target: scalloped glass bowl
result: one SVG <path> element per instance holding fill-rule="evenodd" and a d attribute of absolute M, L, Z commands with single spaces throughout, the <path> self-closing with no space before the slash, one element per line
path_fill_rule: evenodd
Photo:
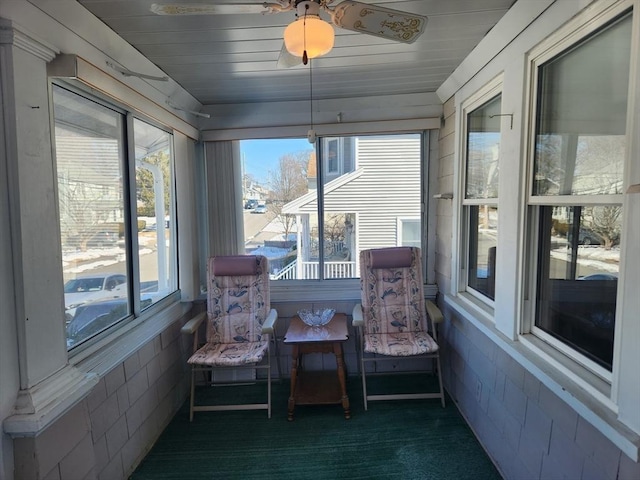
<path fill-rule="evenodd" d="M 303 322 L 307 325 L 313 327 L 319 327 L 328 324 L 333 317 L 335 313 L 335 309 L 324 308 L 326 309 L 314 310 L 310 310 L 304 309 L 297 312 Z"/>

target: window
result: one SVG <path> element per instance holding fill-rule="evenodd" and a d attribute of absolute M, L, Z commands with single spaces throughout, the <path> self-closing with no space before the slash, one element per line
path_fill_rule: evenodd
<path fill-rule="evenodd" d="M 413 219 L 399 219 L 399 239 L 398 246 L 409 246 L 421 248 L 422 243 L 421 232 L 421 222 L 419 218 Z"/>
<path fill-rule="evenodd" d="M 327 162 L 326 161 L 327 168 L 327 174 L 333 174 L 338 173 L 339 169 L 339 156 L 338 149 L 339 139 L 335 138 L 326 140 L 327 156 L 326 154 Z"/>
<path fill-rule="evenodd" d="M 626 144 L 626 126 L 627 95 L 630 64 L 631 15 L 625 15 L 604 26 L 579 43 L 536 62 L 537 94 L 535 145 L 530 203 L 530 228 L 534 231 L 531 257 L 535 260 L 535 308 L 531 329 L 533 333 L 597 373 L 612 370 L 617 288 L 620 258 L 619 244 L 622 230 L 622 190 Z"/>
<path fill-rule="evenodd" d="M 245 209 L 245 252 L 265 253 L 269 257 L 272 280 L 298 280 L 355 278 L 359 276 L 357 261 L 360 250 L 402 244 L 421 245 L 421 194 L 422 136 L 418 134 L 398 134 L 345 137 L 329 137 L 318 140 L 318 153 L 304 140 L 279 140 L 241 141 L 241 150 L 245 172 L 243 184 L 244 206 L 252 199 L 265 202 L 267 214 L 255 215 L 256 209 Z M 329 176 L 317 174 L 327 171 L 335 150 L 334 145 L 341 159 L 336 163 L 339 173 Z"/>
<path fill-rule="evenodd" d="M 483 300 L 495 300 L 495 270 L 498 224 L 498 180 L 500 151 L 501 95 L 495 95 L 496 86 L 487 93 L 483 93 L 465 108 L 465 129 L 466 136 L 463 214 L 465 229 L 463 271 L 461 288 Z M 493 97 L 486 101 L 487 96 Z"/>
<path fill-rule="evenodd" d="M 131 123 L 132 135 L 127 135 L 128 115 L 117 108 L 67 89 L 60 85 L 53 85 L 53 96 L 60 227 L 62 249 L 67 347 L 72 348 L 121 321 L 128 318 L 177 289 L 177 260 L 172 221 L 174 191 L 172 180 L 171 135 L 135 118 Z M 128 137 L 135 138 L 136 159 L 128 160 Z M 135 177 L 135 188 L 129 188 L 132 170 Z M 137 236 L 131 235 L 132 225 L 137 225 Z M 137 205 L 134 211 L 128 210 L 128 205 Z"/>

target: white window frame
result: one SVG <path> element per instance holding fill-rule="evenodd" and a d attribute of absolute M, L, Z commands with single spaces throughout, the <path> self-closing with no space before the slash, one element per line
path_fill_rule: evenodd
<path fill-rule="evenodd" d="M 353 157 L 354 171 L 358 169 L 359 163 L 355 153 L 357 149 L 357 138 L 368 136 L 415 134 L 420 135 L 422 144 L 420 165 L 421 177 L 421 196 L 420 200 L 423 212 L 420 218 L 422 225 L 422 236 L 421 241 L 424 252 L 433 251 L 433 244 L 429 242 L 427 231 L 429 225 L 427 215 L 429 210 L 425 199 L 429 198 L 430 187 L 428 165 L 431 152 L 429 145 L 431 129 L 409 129 L 397 131 L 390 129 L 368 133 L 350 132 L 340 132 L 340 136 L 330 135 L 320 137 L 316 145 L 316 152 L 318 179 L 317 195 L 324 195 L 324 185 L 320 173 L 326 176 L 326 165 L 319 160 L 322 156 L 322 150 L 326 149 L 326 140 L 336 138 L 340 141 L 340 145 L 344 145 L 344 137 L 352 137 L 356 139 L 351 143 L 350 147 Z M 360 300 L 360 278 L 342 279 L 279 280 L 271 282 L 272 302 L 284 302 L 297 301 L 301 296 L 318 301 Z M 435 298 L 438 288 L 434 283 L 425 286 L 425 295 L 430 298 Z M 425 271 L 425 280 L 429 272 L 426 252 L 423 256 L 423 267 Z M 360 217 L 356 214 L 355 229 L 360 225 Z M 342 162 L 344 150 L 339 150 L 339 156 Z M 356 239 L 356 248 L 358 252 L 361 246 Z M 356 269 L 359 257 L 355 256 Z M 239 204 L 238 208 L 242 209 L 243 205 Z M 252 138 L 243 138 L 249 140 Z"/>
<path fill-rule="evenodd" d="M 397 220 L 397 246 L 402 246 L 404 241 L 403 234 L 403 224 L 406 222 L 420 222 L 421 230 L 422 231 L 422 223 L 420 217 L 399 217 Z M 423 249 L 422 242 L 422 233 L 420 235 L 420 248 Z"/>
<path fill-rule="evenodd" d="M 467 145 L 468 115 L 482 105 L 498 96 L 502 96 L 503 88 L 503 76 L 499 75 L 486 84 L 462 103 L 460 117 L 460 152 L 458 169 L 459 173 L 459 182 L 457 190 L 459 192 L 458 213 L 457 217 L 459 221 L 458 230 L 457 267 L 457 282 L 451 284 L 456 285 L 456 293 L 458 297 L 480 308 L 490 319 L 494 316 L 495 301 L 469 286 L 468 270 L 469 256 L 469 244 L 470 206 L 490 205 L 499 208 L 499 197 L 483 199 L 466 199 Z M 500 226 L 498 226 L 498 235 L 500 235 Z M 503 161 L 499 157 L 499 164 Z M 501 127 L 501 138 L 503 132 Z"/>
<path fill-rule="evenodd" d="M 342 137 L 332 137 L 328 138 L 323 139 L 324 146 L 327 152 L 329 152 L 331 142 L 335 142 L 336 148 L 335 169 L 330 169 L 330 162 L 328 158 L 327 160 L 325 170 L 327 176 L 338 174 L 341 172 L 343 143 L 344 142 Z"/>
<path fill-rule="evenodd" d="M 172 229 L 170 244 L 175 253 L 176 263 L 171 266 L 176 282 L 176 290 L 142 310 L 140 303 L 140 284 L 137 229 L 135 163 L 133 122 L 134 118 L 167 132 L 171 137 L 170 145 L 171 157 L 171 175 L 170 184 L 173 191 L 173 202 L 171 206 L 171 217 L 176 225 L 177 197 L 175 174 L 174 134 L 172 130 L 108 97 L 95 94 L 73 84 L 60 80 L 51 80 L 52 84 L 97 104 L 110 109 L 123 116 L 123 127 L 125 131 L 124 154 L 124 169 L 129 171 L 129 182 L 123 182 L 123 192 L 125 196 L 124 208 L 129 210 L 129 237 L 127 246 L 129 250 L 126 277 L 131 281 L 130 294 L 128 299 L 131 310 L 129 314 L 105 330 L 82 341 L 67 352 L 70 359 L 83 359 L 101 347 L 106 338 L 120 337 L 142 322 L 156 316 L 174 302 L 180 301 L 180 284 L 178 272 L 179 254 L 176 240 L 177 228 Z M 51 105 L 53 105 L 53 89 L 50 89 Z M 52 132 L 55 120 L 52 115 Z M 55 137 L 51 140 L 55 145 Z M 56 182 L 56 192 L 58 187 Z"/>
<path fill-rule="evenodd" d="M 546 362 L 570 377 L 593 398 L 614 412 L 618 410 L 617 402 L 622 376 L 629 376 L 620 372 L 621 360 L 622 329 L 638 332 L 639 327 L 630 325 L 635 314 L 622 302 L 624 289 L 628 291 L 624 271 L 640 269 L 640 260 L 637 254 L 633 255 L 631 242 L 637 242 L 637 233 L 634 241 L 631 234 L 629 204 L 633 200 L 627 195 L 584 195 L 579 197 L 568 195 L 546 196 L 533 196 L 532 189 L 534 170 L 537 100 L 538 68 L 548 60 L 586 39 L 615 18 L 629 10 L 634 5 L 633 1 L 603 2 L 591 11 L 585 11 L 530 51 L 526 58 L 527 82 L 525 94 L 528 99 L 525 128 L 527 171 L 525 189 L 525 239 L 529 238 L 528 243 L 523 240 L 522 261 L 524 266 L 522 313 L 518 337 L 519 341 Z M 574 204 L 623 205 L 623 225 L 616 311 L 613 363 L 611 372 L 587 358 L 572 348 L 535 327 L 535 308 L 536 288 L 539 208 L 545 205 L 569 206 Z M 627 130 L 628 145 L 624 171 L 624 192 L 628 187 L 629 179 L 640 174 L 640 169 L 632 165 L 633 112 L 640 100 L 631 93 L 638 90 L 637 77 L 634 84 L 634 72 L 637 68 L 637 40 L 632 36 L 632 47 L 627 117 Z M 634 30 L 638 28 L 640 11 L 633 13 Z M 640 414 L 632 420 L 640 425 Z M 625 381 L 638 381 L 627 377 Z"/>

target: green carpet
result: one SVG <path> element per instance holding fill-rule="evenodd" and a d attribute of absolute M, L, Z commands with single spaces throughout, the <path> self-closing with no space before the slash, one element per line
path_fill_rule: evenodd
<path fill-rule="evenodd" d="M 188 422 L 188 404 L 184 405 L 165 430 L 152 450 L 131 477 L 135 480 L 150 479 L 276 479 L 280 480 L 321 479 L 471 479 L 476 480 L 501 478 L 450 399 L 443 410 L 438 400 L 427 400 L 370 402 L 368 411 L 364 412 L 359 377 L 349 377 L 348 385 L 352 414 L 351 420 L 345 420 L 340 406 L 297 406 L 293 423 L 287 421 L 288 382 L 273 383 L 272 419 L 268 419 L 265 411 L 221 412 L 196 412 L 193 423 Z M 416 377 L 397 375 L 391 380 L 386 377 L 376 378 L 369 391 L 373 394 L 376 389 L 375 381 L 382 382 L 377 388 L 388 388 L 395 381 L 413 384 Z M 234 396 L 259 393 L 264 386 L 225 387 L 224 394 Z"/>

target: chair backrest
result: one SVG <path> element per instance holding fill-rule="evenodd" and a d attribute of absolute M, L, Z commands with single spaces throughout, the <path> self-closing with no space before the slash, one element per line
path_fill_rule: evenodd
<path fill-rule="evenodd" d="M 428 330 L 423 289 L 420 249 L 416 247 L 393 247 L 365 250 L 360 252 L 361 295 L 365 334 L 378 334 L 423 331 Z"/>
<path fill-rule="evenodd" d="M 208 314 L 206 333 L 206 342 L 211 343 L 235 343 L 260 341 L 262 337 L 262 327 L 268 315 L 270 308 L 269 271 L 266 257 L 257 255 L 241 255 L 239 256 L 219 256 L 209 258 L 207 274 L 208 280 L 207 308 Z"/>

